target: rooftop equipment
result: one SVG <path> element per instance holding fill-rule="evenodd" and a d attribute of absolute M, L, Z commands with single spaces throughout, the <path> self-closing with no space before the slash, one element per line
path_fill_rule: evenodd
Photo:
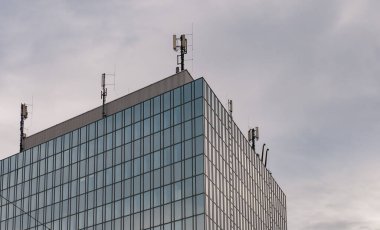
<path fill-rule="evenodd" d="M 177 38 L 177 35 L 173 35 L 173 50 L 176 52 L 180 51 L 180 55 L 177 55 L 177 65 L 179 65 L 181 66 L 181 70 L 182 72 L 185 68 L 184 67 L 184 55 L 187 54 L 187 40 L 184 33 L 179 38 Z M 176 68 L 176 72 L 178 72 L 178 68 Z M 179 40 L 180 45 L 176 44 L 178 43 Z"/>
<path fill-rule="evenodd" d="M 105 80 L 106 75 L 107 74 L 103 73 L 101 79 L 101 85 L 102 89 L 101 93 L 102 105 L 102 116 L 105 117 L 106 117 L 105 104 L 106 103 L 107 89 L 105 86 L 106 86 L 106 78 Z"/>
<path fill-rule="evenodd" d="M 259 137 L 259 128 L 257 127 L 253 129 L 250 129 L 248 132 L 248 141 L 252 143 L 252 151 L 253 149 L 254 153 L 256 153 L 255 148 L 255 141 L 258 141 Z"/>
<path fill-rule="evenodd" d="M 27 104 L 23 103 L 21 105 L 21 111 L 20 130 L 20 151 L 21 153 L 24 149 L 24 141 L 26 137 L 26 134 L 24 132 L 24 120 L 28 118 Z"/>

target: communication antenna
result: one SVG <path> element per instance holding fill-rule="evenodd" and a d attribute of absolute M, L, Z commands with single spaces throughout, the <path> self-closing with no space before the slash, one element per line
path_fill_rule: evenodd
<path fill-rule="evenodd" d="M 266 150 L 265 159 L 264 167 L 265 166 L 266 168 L 267 164 L 267 159 L 269 148 Z"/>
<path fill-rule="evenodd" d="M 106 112 L 105 103 L 106 105 L 107 90 L 106 85 L 113 85 L 111 84 L 106 84 L 106 76 L 113 76 L 114 78 L 114 84 L 113 84 L 115 87 L 115 73 L 113 74 L 109 74 L 103 73 L 101 77 L 101 84 L 102 92 L 101 90 L 102 107 L 102 114 L 103 118 L 107 116 Z"/>
<path fill-rule="evenodd" d="M 24 149 L 24 141 L 26 137 L 26 134 L 24 132 L 24 120 L 28 118 L 27 104 L 23 103 L 21 105 L 21 111 L 20 116 L 21 114 L 20 127 L 20 151 L 21 153 Z"/>
<path fill-rule="evenodd" d="M 180 55 L 177 55 L 177 65 L 180 65 L 181 67 L 181 71 L 185 70 L 184 65 L 185 58 L 184 60 L 184 55 L 187 54 L 187 40 L 185 34 L 181 34 L 179 38 L 177 38 L 177 35 L 173 35 L 173 50 L 176 52 L 180 51 Z M 177 74 L 179 72 L 179 68 L 177 67 L 176 66 L 176 70 Z M 180 44 L 178 46 L 178 40 Z"/>
<path fill-rule="evenodd" d="M 106 75 L 107 74 L 103 73 L 101 79 L 101 85 L 102 89 L 101 93 L 102 105 L 102 116 L 105 117 L 106 117 L 105 105 L 106 101 L 107 92 L 106 83 L 105 84 L 106 78 L 105 80 Z"/>
<path fill-rule="evenodd" d="M 232 100 L 228 100 L 228 110 L 231 116 L 232 116 L 233 108 L 233 104 Z"/>
<path fill-rule="evenodd" d="M 252 142 L 252 148 L 254 152 L 255 153 L 256 153 L 255 148 L 255 141 L 258 141 L 259 137 L 259 127 L 255 127 L 257 128 L 250 129 L 248 132 L 248 141 L 251 142 Z"/>
<path fill-rule="evenodd" d="M 265 147 L 266 144 L 264 143 L 262 147 L 262 152 L 260 161 L 261 160 L 263 162 L 264 155 L 264 151 Z"/>

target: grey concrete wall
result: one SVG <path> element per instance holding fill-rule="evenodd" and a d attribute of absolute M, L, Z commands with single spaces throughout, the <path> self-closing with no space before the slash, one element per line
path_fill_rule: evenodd
<path fill-rule="evenodd" d="M 110 115 L 139 103 L 168 91 L 190 82 L 194 80 L 187 70 L 185 70 L 143 88 L 117 99 L 106 104 L 106 113 Z M 24 149 L 28 149 L 50 140 L 57 137 L 74 130 L 98 120 L 102 119 L 102 106 L 101 106 L 51 127 L 47 129 L 32 135 L 26 138 L 24 144 Z"/>

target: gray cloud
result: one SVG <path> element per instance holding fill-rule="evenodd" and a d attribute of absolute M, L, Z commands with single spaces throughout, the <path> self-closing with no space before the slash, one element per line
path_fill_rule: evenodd
<path fill-rule="evenodd" d="M 289 229 L 379 229 L 380 224 L 374 217 L 379 216 L 380 198 L 376 193 L 380 187 L 380 171 L 375 162 L 379 162 L 380 94 L 379 61 L 380 51 L 378 13 L 379 3 L 375 1 L 242 1 L 231 3 L 224 1 L 143 1 L 95 1 L 66 1 L 56 2 L 36 1 L 29 3 L 1 2 L 0 13 L 0 122 L 0 156 L 5 157 L 17 152 L 19 103 L 34 98 L 33 119 L 27 120 L 28 134 L 34 133 L 99 105 L 99 77 L 102 72 L 113 72 L 116 65 L 116 90 L 111 89 L 109 95 L 110 100 L 174 73 L 176 55 L 171 49 L 171 33 L 189 33 L 194 22 L 194 67 L 187 63 L 194 77 L 204 76 L 222 101 L 233 98 L 235 106 L 234 118 L 245 133 L 249 126 L 260 125 L 262 134 L 258 145 L 266 142 L 270 148 L 269 167 L 287 195 Z"/>

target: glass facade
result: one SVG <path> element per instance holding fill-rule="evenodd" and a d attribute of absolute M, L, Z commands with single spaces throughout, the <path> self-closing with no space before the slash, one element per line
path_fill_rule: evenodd
<path fill-rule="evenodd" d="M 241 229 L 248 230 L 252 229 L 267 230 L 287 230 L 286 207 L 286 199 L 285 195 L 258 157 L 253 151 L 248 141 L 234 122 L 231 115 L 223 106 L 209 86 L 205 83 L 204 97 L 205 99 L 204 105 L 205 127 L 204 133 L 205 137 L 205 192 L 206 196 L 205 203 L 205 229 Z"/>
<path fill-rule="evenodd" d="M 228 120 L 227 113 L 203 79 L 201 78 L 99 120 L 0 161 L 0 230 L 36 229 L 108 229 L 149 229 L 153 230 L 228 229 L 286 229 L 285 196 L 269 173 L 252 153 L 246 140 L 232 120 Z"/>

